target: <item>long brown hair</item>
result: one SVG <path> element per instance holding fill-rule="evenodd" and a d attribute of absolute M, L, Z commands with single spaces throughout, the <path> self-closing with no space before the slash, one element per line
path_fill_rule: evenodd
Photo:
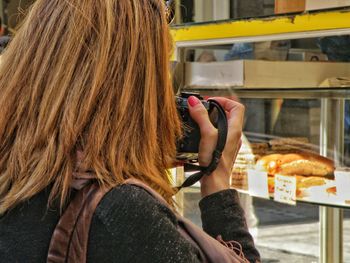
<path fill-rule="evenodd" d="M 50 201 L 59 198 L 62 206 L 69 195 L 77 149 L 84 149 L 84 165 L 95 172 L 101 185 L 112 186 L 120 184 L 126 179 L 134 177 L 147 183 L 159 192 L 170 202 L 173 192 L 166 170 L 173 162 L 176 149 L 175 142 L 181 131 L 169 75 L 169 61 L 171 50 L 171 43 L 164 2 L 160 0 L 37 0 L 1 59 L 0 72 L 0 215 L 51 185 Z"/>

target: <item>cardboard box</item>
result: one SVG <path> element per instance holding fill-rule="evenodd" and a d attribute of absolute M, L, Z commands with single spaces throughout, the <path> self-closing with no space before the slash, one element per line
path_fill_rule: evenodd
<path fill-rule="evenodd" d="M 324 9 L 328 9 L 333 8 L 350 6 L 350 0 L 306 0 L 306 9 L 307 11 Z"/>
<path fill-rule="evenodd" d="M 278 89 L 285 88 L 318 88 L 326 79 L 333 78 L 350 78 L 350 63 L 320 62 L 312 62 L 272 61 L 248 60 L 236 60 L 236 61 L 202 63 L 195 62 L 193 63 L 185 63 L 185 69 L 186 73 L 185 80 L 185 86 L 189 88 L 218 88 L 222 89 L 234 87 L 247 88 L 274 88 Z"/>
<path fill-rule="evenodd" d="M 275 14 L 281 14 L 299 12 L 303 12 L 305 9 L 305 0 L 275 0 Z"/>

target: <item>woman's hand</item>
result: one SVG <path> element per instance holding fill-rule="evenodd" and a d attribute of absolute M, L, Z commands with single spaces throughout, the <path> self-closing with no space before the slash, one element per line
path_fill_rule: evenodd
<path fill-rule="evenodd" d="M 228 124 L 228 132 L 226 145 L 219 164 L 216 170 L 209 176 L 204 176 L 201 180 L 201 189 L 202 197 L 230 188 L 230 181 L 231 171 L 242 142 L 241 141 L 244 113 L 244 106 L 238 102 L 224 98 L 216 97 L 212 99 L 218 102 L 224 109 L 226 111 Z M 201 133 L 201 138 L 199 150 L 199 162 L 201 166 L 208 166 L 212 159 L 212 154 L 216 147 L 218 135 L 218 130 L 211 124 L 207 111 L 198 98 L 192 96 L 188 99 L 190 115 L 198 123 Z"/>

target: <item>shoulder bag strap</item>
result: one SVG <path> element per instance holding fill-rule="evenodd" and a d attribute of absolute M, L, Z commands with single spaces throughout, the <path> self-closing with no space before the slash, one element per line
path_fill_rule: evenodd
<path fill-rule="evenodd" d="M 74 199 L 69 204 L 66 210 L 60 219 L 53 233 L 50 244 L 48 254 L 47 263 L 85 263 L 87 254 L 88 238 L 91 223 L 93 215 L 97 206 L 101 200 L 110 189 L 101 188 L 96 182 L 88 185 L 78 192 Z"/>

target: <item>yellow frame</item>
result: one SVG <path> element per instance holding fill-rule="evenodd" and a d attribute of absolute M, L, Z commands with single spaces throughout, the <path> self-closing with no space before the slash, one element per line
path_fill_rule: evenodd
<path fill-rule="evenodd" d="M 258 19 L 250 19 L 234 21 L 213 22 L 209 23 L 186 26 L 173 27 L 171 31 L 175 42 L 179 42 L 205 40 L 222 39 L 240 37 L 248 37 L 279 34 L 326 30 L 343 29 L 350 28 L 350 10 L 343 10 L 341 11 L 330 11 L 314 13 L 305 13 L 297 15 L 282 16 Z"/>

